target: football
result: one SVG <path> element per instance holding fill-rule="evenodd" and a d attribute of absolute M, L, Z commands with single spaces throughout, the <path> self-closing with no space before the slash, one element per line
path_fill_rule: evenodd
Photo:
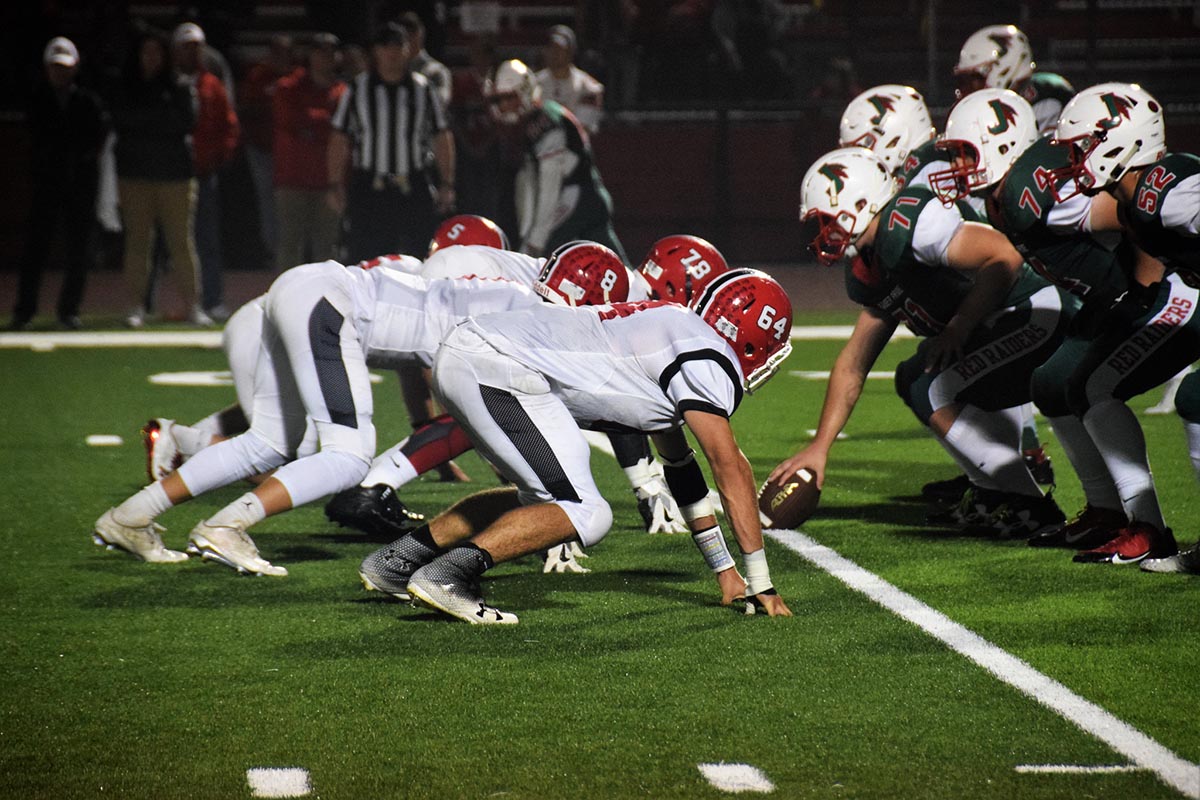
<path fill-rule="evenodd" d="M 769 482 L 764 484 L 759 494 L 759 508 L 763 515 L 770 520 L 770 526 L 779 529 L 794 529 L 808 520 L 818 507 L 821 491 L 815 482 L 815 474 L 806 469 L 800 469 L 782 484 Z"/>

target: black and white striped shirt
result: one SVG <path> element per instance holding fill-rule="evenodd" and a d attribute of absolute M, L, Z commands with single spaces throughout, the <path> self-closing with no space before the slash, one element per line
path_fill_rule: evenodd
<path fill-rule="evenodd" d="M 353 170 L 369 173 L 377 177 L 409 176 L 426 171 L 433 160 L 432 141 L 434 134 L 447 129 L 449 124 L 445 109 L 435 90 L 423 75 L 410 71 L 403 80 L 394 84 L 385 83 L 372 71 L 356 76 L 342 96 L 332 118 L 332 128 L 349 136 Z"/>

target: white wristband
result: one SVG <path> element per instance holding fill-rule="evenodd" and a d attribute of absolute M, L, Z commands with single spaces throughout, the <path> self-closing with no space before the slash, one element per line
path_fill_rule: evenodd
<path fill-rule="evenodd" d="M 747 596 L 760 594 L 773 588 L 766 556 L 765 549 L 760 549 L 743 555 L 746 572 L 745 576 L 747 585 Z"/>
<path fill-rule="evenodd" d="M 719 526 L 714 526 L 708 529 L 693 534 L 692 538 L 710 568 L 715 572 L 720 572 L 735 566 L 735 562 L 727 547 L 723 534 Z"/>

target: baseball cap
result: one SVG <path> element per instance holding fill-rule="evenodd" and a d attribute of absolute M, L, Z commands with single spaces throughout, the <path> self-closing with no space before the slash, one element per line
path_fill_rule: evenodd
<path fill-rule="evenodd" d="M 576 36 L 572 28 L 566 25 L 554 25 L 550 30 L 549 39 L 550 43 L 558 45 L 572 51 L 576 49 Z"/>
<path fill-rule="evenodd" d="M 173 33 L 172 38 L 173 44 L 177 45 L 185 43 L 204 43 L 206 39 L 204 32 L 197 24 L 190 22 L 185 22 L 176 27 Z"/>
<path fill-rule="evenodd" d="M 79 53 L 74 43 L 66 37 L 55 37 L 46 45 L 43 56 L 44 64 L 56 64 L 69 67 L 77 65 L 79 58 Z"/>
<path fill-rule="evenodd" d="M 336 49 L 341 43 L 340 39 L 335 34 L 328 32 L 320 32 L 313 35 L 311 39 L 312 46 L 316 47 Z"/>

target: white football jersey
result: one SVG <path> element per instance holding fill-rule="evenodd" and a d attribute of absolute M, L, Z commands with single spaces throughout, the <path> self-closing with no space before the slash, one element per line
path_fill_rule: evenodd
<path fill-rule="evenodd" d="M 466 277 L 501 278 L 513 281 L 527 287 L 532 285 L 539 275 L 545 260 L 514 252 L 481 245 L 455 245 L 441 248 L 426 260 L 420 275 L 427 280 Z"/>
<path fill-rule="evenodd" d="M 545 304 L 517 312 L 474 318 L 465 323 L 499 352 L 545 376 L 581 427 L 599 430 L 655 432 L 679 427 L 685 410 L 701 410 L 729 417 L 743 397 L 743 378 L 733 349 L 694 312 L 671 302 L 643 302 L 572 308 Z"/>
<path fill-rule="evenodd" d="M 555 77 L 549 69 L 542 69 L 534 75 L 542 91 L 543 98 L 555 101 L 570 110 L 590 134 L 596 134 L 603 111 L 603 98 L 604 86 L 590 74 L 576 66 L 572 65 L 566 78 L 560 79 Z"/>
<path fill-rule="evenodd" d="M 369 327 L 363 346 L 371 366 L 390 367 L 415 360 L 429 367 L 438 347 L 454 328 L 469 317 L 522 309 L 543 303 L 541 299 L 529 289 L 513 281 L 498 278 L 476 277 L 427 280 L 383 267 L 361 273 L 374 281 L 374 295 Z"/>

